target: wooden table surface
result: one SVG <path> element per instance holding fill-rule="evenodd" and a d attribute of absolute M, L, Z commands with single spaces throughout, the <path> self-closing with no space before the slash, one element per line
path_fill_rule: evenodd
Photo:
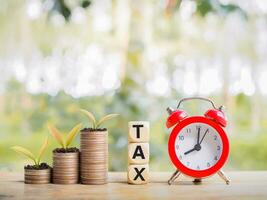
<path fill-rule="evenodd" d="M 174 185 L 169 186 L 166 182 L 171 173 L 165 172 L 154 172 L 150 173 L 150 183 L 146 185 L 128 185 L 126 182 L 126 173 L 122 172 L 109 172 L 109 183 L 106 185 L 56 185 L 52 184 L 42 185 L 28 185 L 23 183 L 23 174 L 4 172 L 0 172 L 0 200 L 7 199 L 112 199 L 116 200 L 123 199 L 123 200 L 134 199 L 142 200 L 147 199 L 195 199 L 215 200 L 222 199 L 249 199 L 253 200 L 258 199 L 267 199 L 267 171 L 260 171 L 256 172 L 251 171 L 247 172 L 230 172 L 226 174 L 232 179 L 230 185 L 226 185 L 217 175 L 207 179 L 204 179 L 201 185 L 194 185 L 189 178 L 184 177 L 180 177 L 180 181 L 176 181 Z"/>

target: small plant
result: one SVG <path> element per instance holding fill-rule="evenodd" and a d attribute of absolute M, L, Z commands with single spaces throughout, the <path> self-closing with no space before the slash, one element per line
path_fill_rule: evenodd
<path fill-rule="evenodd" d="M 19 146 L 15 146 L 11 147 L 11 149 L 18 153 L 23 155 L 27 157 L 32 161 L 33 161 L 34 165 L 36 166 L 40 166 L 41 163 L 40 162 L 42 157 L 44 153 L 47 148 L 48 144 L 48 138 L 47 136 L 37 155 L 35 155 L 29 150 L 23 147 Z"/>
<path fill-rule="evenodd" d="M 61 146 L 63 149 L 67 149 L 72 142 L 75 137 L 80 130 L 82 125 L 81 123 L 79 124 L 78 124 L 73 128 L 72 129 L 67 135 L 66 137 L 62 136 L 64 135 L 60 133 L 57 128 L 50 124 L 48 124 L 48 128 L 51 134 Z"/>
<path fill-rule="evenodd" d="M 120 114 L 109 114 L 103 117 L 99 120 L 97 121 L 93 114 L 90 112 L 86 110 L 82 109 L 80 109 L 81 112 L 87 116 L 89 120 L 92 124 L 92 129 L 99 129 L 102 124 L 107 121 L 113 118 L 118 116 Z"/>

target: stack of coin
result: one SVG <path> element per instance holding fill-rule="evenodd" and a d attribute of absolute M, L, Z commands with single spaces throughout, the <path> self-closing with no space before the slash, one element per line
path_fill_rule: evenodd
<path fill-rule="evenodd" d="M 74 152 L 68 153 L 70 152 L 66 153 L 53 153 L 53 183 L 58 184 L 75 184 L 79 182 L 79 152 Z"/>
<path fill-rule="evenodd" d="M 24 176 L 26 185 L 27 184 L 45 184 L 50 183 L 51 177 L 51 170 L 50 168 L 48 169 L 39 169 L 41 170 L 33 169 L 25 169 Z"/>
<path fill-rule="evenodd" d="M 81 141 L 80 139 L 81 144 L 80 149 L 81 147 L 81 183 L 84 184 L 106 184 L 107 182 L 108 170 L 108 132 L 106 131 L 82 131 L 81 134 Z"/>

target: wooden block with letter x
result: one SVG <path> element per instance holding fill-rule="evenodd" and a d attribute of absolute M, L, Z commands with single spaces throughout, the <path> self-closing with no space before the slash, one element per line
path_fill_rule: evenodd
<path fill-rule="evenodd" d="M 149 143 L 129 143 L 128 146 L 128 163 L 131 164 L 147 164 L 149 161 Z"/>
<path fill-rule="evenodd" d="M 149 126 L 149 122 L 145 121 L 132 121 L 128 123 L 129 131 L 128 135 L 128 139 L 130 143 L 135 142 L 149 142 L 149 130 L 150 130 Z"/>
<path fill-rule="evenodd" d="M 144 184 L 148 183 L 149 175 L 149 166 L 147 165 L 129 165 L 128 168 L 128 183 L 133 184 Z"/>

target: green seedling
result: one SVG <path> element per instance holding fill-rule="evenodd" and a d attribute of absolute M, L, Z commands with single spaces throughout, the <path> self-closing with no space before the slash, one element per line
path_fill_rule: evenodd
<path fill-rule="evenodd" d="M 113 118 L 118 116 L 120 114 L 109 114 L 103 117 L 99 120 L 97 121 L 93 114 L 90 112 L 86 110 L 82 109 L 80 109 L 81 112 L 86 115 L 89 120 L 92 124 L 92 128 L 95 129 L 101 128 L 99 127 L 105 122 Z"/>
<path fill-rule="evenodd" d="M 35 165 L 39 166 L 40 164 L 41 159 L 44 153 L 47 148 L 48 144 L 48 138 L 47 136 L 37 155 L 35 155 L 29 150 L 23 147 L 19 146 L 15 146 L 11 147 L 11 149 L 18 153 L 23 155 L 29 158 L 34 164 Z"/>
<path fill-rule="evenodd" d="M 48 124 L 48 128 L 51 134 L 62 148 L 67 149 L 72 142 L 73 140 L 80 130 L 82 125 L 81 122 L 74 127 L 72 129 L 67 135 L 65 138 L 63 135 L 57 128 L 50 124 Z"/>

